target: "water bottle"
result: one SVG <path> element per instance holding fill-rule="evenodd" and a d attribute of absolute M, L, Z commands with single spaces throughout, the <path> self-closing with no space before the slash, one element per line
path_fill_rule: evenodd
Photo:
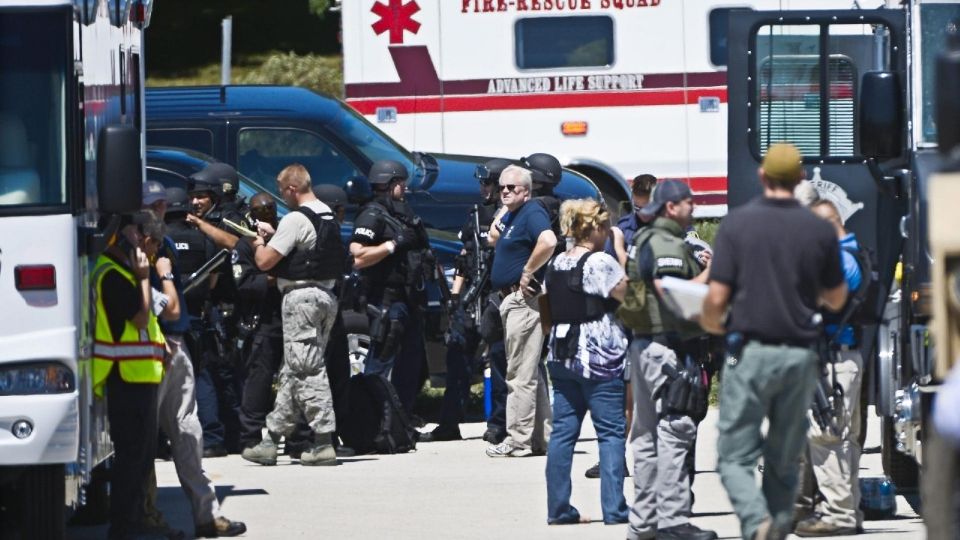
<path fill-rule="evenodd" d="M 878 485 L 879 505 L 884 515 L 890 518 L 894 517 L 896 514 L 896 491 L 895 486 L 890 478 L 885 476 Z"/>
<path fill-rule="evenodd" d="M 896 492 L 894 484 L 889 477 L 860 478 L 861 498 L 860 506 L 864 513 L 864 517 L 869 520 L 882 520 L 894 518 L 896 511 Z"/>
<path fill-rule="evenodd" d="M 491 368 L 488 366 L 484 368 L 484 411 L 485 419 L 489 419 L 492 413 L 493 405 L 492 387 L 491 372 Z"/>

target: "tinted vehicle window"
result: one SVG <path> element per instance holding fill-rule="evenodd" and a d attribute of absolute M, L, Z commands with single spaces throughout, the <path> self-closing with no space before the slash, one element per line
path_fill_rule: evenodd
<path fill-rule="evenodd" d="M 711 63 L 716 66 L 726 66 L 728 62 L 728 27 L 730 15 L 732 8 L 719 8 L 710 11 L 709 16 L 709 33 L 710 55 Z"/>
<path fill-rule="evenodd" d="M 176 187 L 186 190 L 187 184 L 187 179 L 179 174 L 169 171 L 152 167 L 148 165 L 146 168 L 146 177 L 148 181 L 157 181 L 164 185 L 165 188 L 171 188 Z"/>
<path fill-rule="evenodd" d="M 213 155 L 213 135 L 211 131 L 204 129 L 150 129 L 147 133 L 147 144 L 153 146 L 161 146 L 177 148 L 184 148 L 191 149 L 209 155 Z"/>
<path fill-rule="evenodd" d="M 273 128 L 247 128 L 240 131 L 238 137 L 238 171 L 271 191 L 276 191 L 276 177 L 283 168 L 294 163 L 299 163 L 306 167 L 314 184 L 326 183 L 343 186 L 349 178 L 362 175 L 356 166 L 329 142 L 315 133 L 297 129 Z"/>
<path fill-rule="evenodd" d="M 520 19 L 515 23 L 516 63 L 519 69 L 538 69 L 593 66 L 600 67 L 612 65 L 614 60 L 614 45 L 613 22 L 611 18 L 606 16 L 573 16 L 569 17 L 543 17 Z"/>
<path fill-rule="evenodd" d="M 63 13 L 26 13 L 13 11 L 0 14 L 0 211 L 12 210 L 16 207 L 44 207 L 64 205 L 67 201 L 65 166 L 65 86 L 68 52 L 66 40 L 68 23 Z"/>

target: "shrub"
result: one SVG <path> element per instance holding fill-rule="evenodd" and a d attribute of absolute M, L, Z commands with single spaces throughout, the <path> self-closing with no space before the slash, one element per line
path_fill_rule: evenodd
<path fill-rule="evenodd" d="M 298 86 L 325 93 L 339 98 L 343 98 L 342 60 L 341 56 L 324 56 L 309 54 L 300 56 L 293 52 L 272 54 L 261 66 L 243 75 L 237 82 L 241 84 L 270 84 Z"/>

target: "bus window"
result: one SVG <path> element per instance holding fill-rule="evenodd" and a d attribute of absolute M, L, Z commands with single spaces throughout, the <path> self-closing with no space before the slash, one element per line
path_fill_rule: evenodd
<path fill-rule="evenodd" d="M 604 67 L 612 65 L 614 61 L 614 43 L 613 20 L 607 16 L 571 16 L 567 17 L 547 17 L 525 18 L 517 21 L 515 27 L 515 48 L 516 64 L 519 69 L 540 69 L 582 67 Z"/>

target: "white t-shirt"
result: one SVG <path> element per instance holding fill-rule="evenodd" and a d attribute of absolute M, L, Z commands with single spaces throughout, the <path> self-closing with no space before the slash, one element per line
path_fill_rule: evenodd
<path fill-rule="evenodd" d="M 267 245 L 285 257 L 289 255 L 294 248 L 309 250 L 314 249 L 316 241 L 316 231 L 310 219 L 299 211 L 291 211 L 281 219 L 275 234 Z M 312 200 L 303 205 L 318 214 L 333 212 L 328 206 L 319 200 Z M 281 290 L 295 282 L 283 278 L 278 278 L 278 286 Z M 332 288 L 335 280 L 325 280 L 320 282 L 321 287 Z"/>

